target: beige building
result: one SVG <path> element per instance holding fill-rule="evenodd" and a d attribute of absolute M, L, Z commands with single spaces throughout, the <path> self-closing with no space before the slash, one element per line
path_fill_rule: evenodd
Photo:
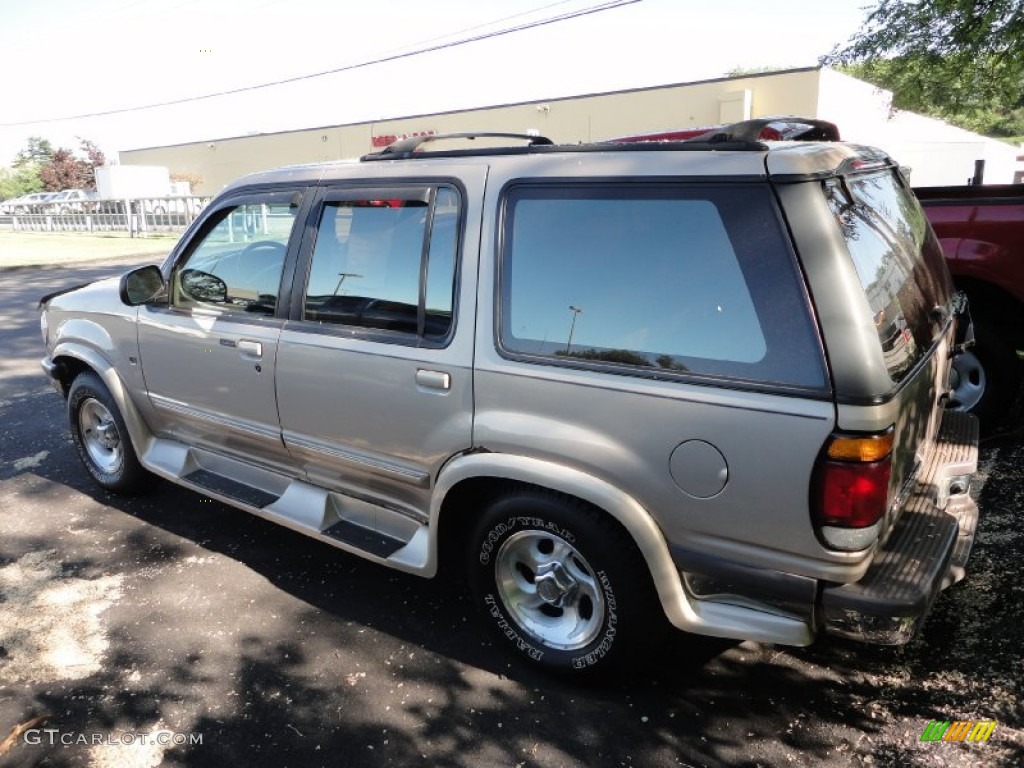
<path fill-rule="evenodd" d="M 358 157 L 403 137 L 426 133 L 485 131 L 541 134 L 561 144 L 596 141 L 624 135 L 726 123 L 754 117 L 794 114 L 837 122 L 844 139 L 877 145 L 889 150 L 900 162 L 912 166 L 915 184 L 962 184 L 972 175 L 975 159 L 986 159 L 986 182 L 1011 182 L 1016 167 L 1016 148 L 914 114 L 908 125 L 907 114 L 891 111 L 891 94 L 827 68 L 815 67 L 637 89 L 323 127 L 123 151 L 119 153 L 122 164 L 167 166 L 172 173 L 193 173 L 204 181 L 193 191 L 208 196 L 245 173 L 286 165 Z"/>

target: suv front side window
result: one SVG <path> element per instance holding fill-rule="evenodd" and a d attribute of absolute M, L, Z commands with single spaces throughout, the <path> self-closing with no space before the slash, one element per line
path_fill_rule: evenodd
<path fill-rule="evenodd" d="M 279 201 L 249 202 L 226 208 L 216 214 L 216 223 L 194 245 L 185 260 L 176 268 L 173 280 L 172 306 L 183 308 L 201 307 L 266 315 L 275 315 L 284 260 L 298 209 L 293 201 L 283 198 Z"/>

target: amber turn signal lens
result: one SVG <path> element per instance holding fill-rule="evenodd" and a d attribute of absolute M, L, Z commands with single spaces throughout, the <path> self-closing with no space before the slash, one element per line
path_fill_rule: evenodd
<path fill-rule="evenodd" d="M 842 461 L 859 462 L 873 462 L 880 461 L 891 453 L 894 440 L 894 431 L 890 429 L 887 433 L 864 436 L 835 435 L 828 445 L 827 454 L 829 459 Z"/>

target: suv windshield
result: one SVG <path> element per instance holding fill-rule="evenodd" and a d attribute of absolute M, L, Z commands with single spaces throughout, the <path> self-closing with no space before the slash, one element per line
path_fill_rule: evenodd
<path fill-rule="evenodd" d="M 826 195 L 843 235 L 868 299 L 889 375 L 897 385 L 924 355 L 941 332 L 943 323 L 934 323 L 933 309 L 948 306 L 951 292 L 940 247 L 917 200 L 891 170 L 826 182 Z"/>

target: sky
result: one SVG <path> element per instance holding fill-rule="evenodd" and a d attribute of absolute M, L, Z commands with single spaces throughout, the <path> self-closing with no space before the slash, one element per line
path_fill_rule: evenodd
<path fill-rule="evenodd" d="M 0 0 L 0 167 L 9 164 L 31 135 L 47 138 L 56 146 L 78 147 L 78 136 L 96 142 L 112 160 L 120 150 L 421 114 L 720 77 L 736 67 L 808 67 L 858 30 L 873 0 L 531 0 L 89 0 Z M 491 38 L 318 77 L 305 77 L 618 2 L 617 7 Z M 303 78 L 291 83 L 151 109 L 138 108 L 292 78 Z M 116 110 L 130 110 L 103 116 L 81 117 Z"/>

